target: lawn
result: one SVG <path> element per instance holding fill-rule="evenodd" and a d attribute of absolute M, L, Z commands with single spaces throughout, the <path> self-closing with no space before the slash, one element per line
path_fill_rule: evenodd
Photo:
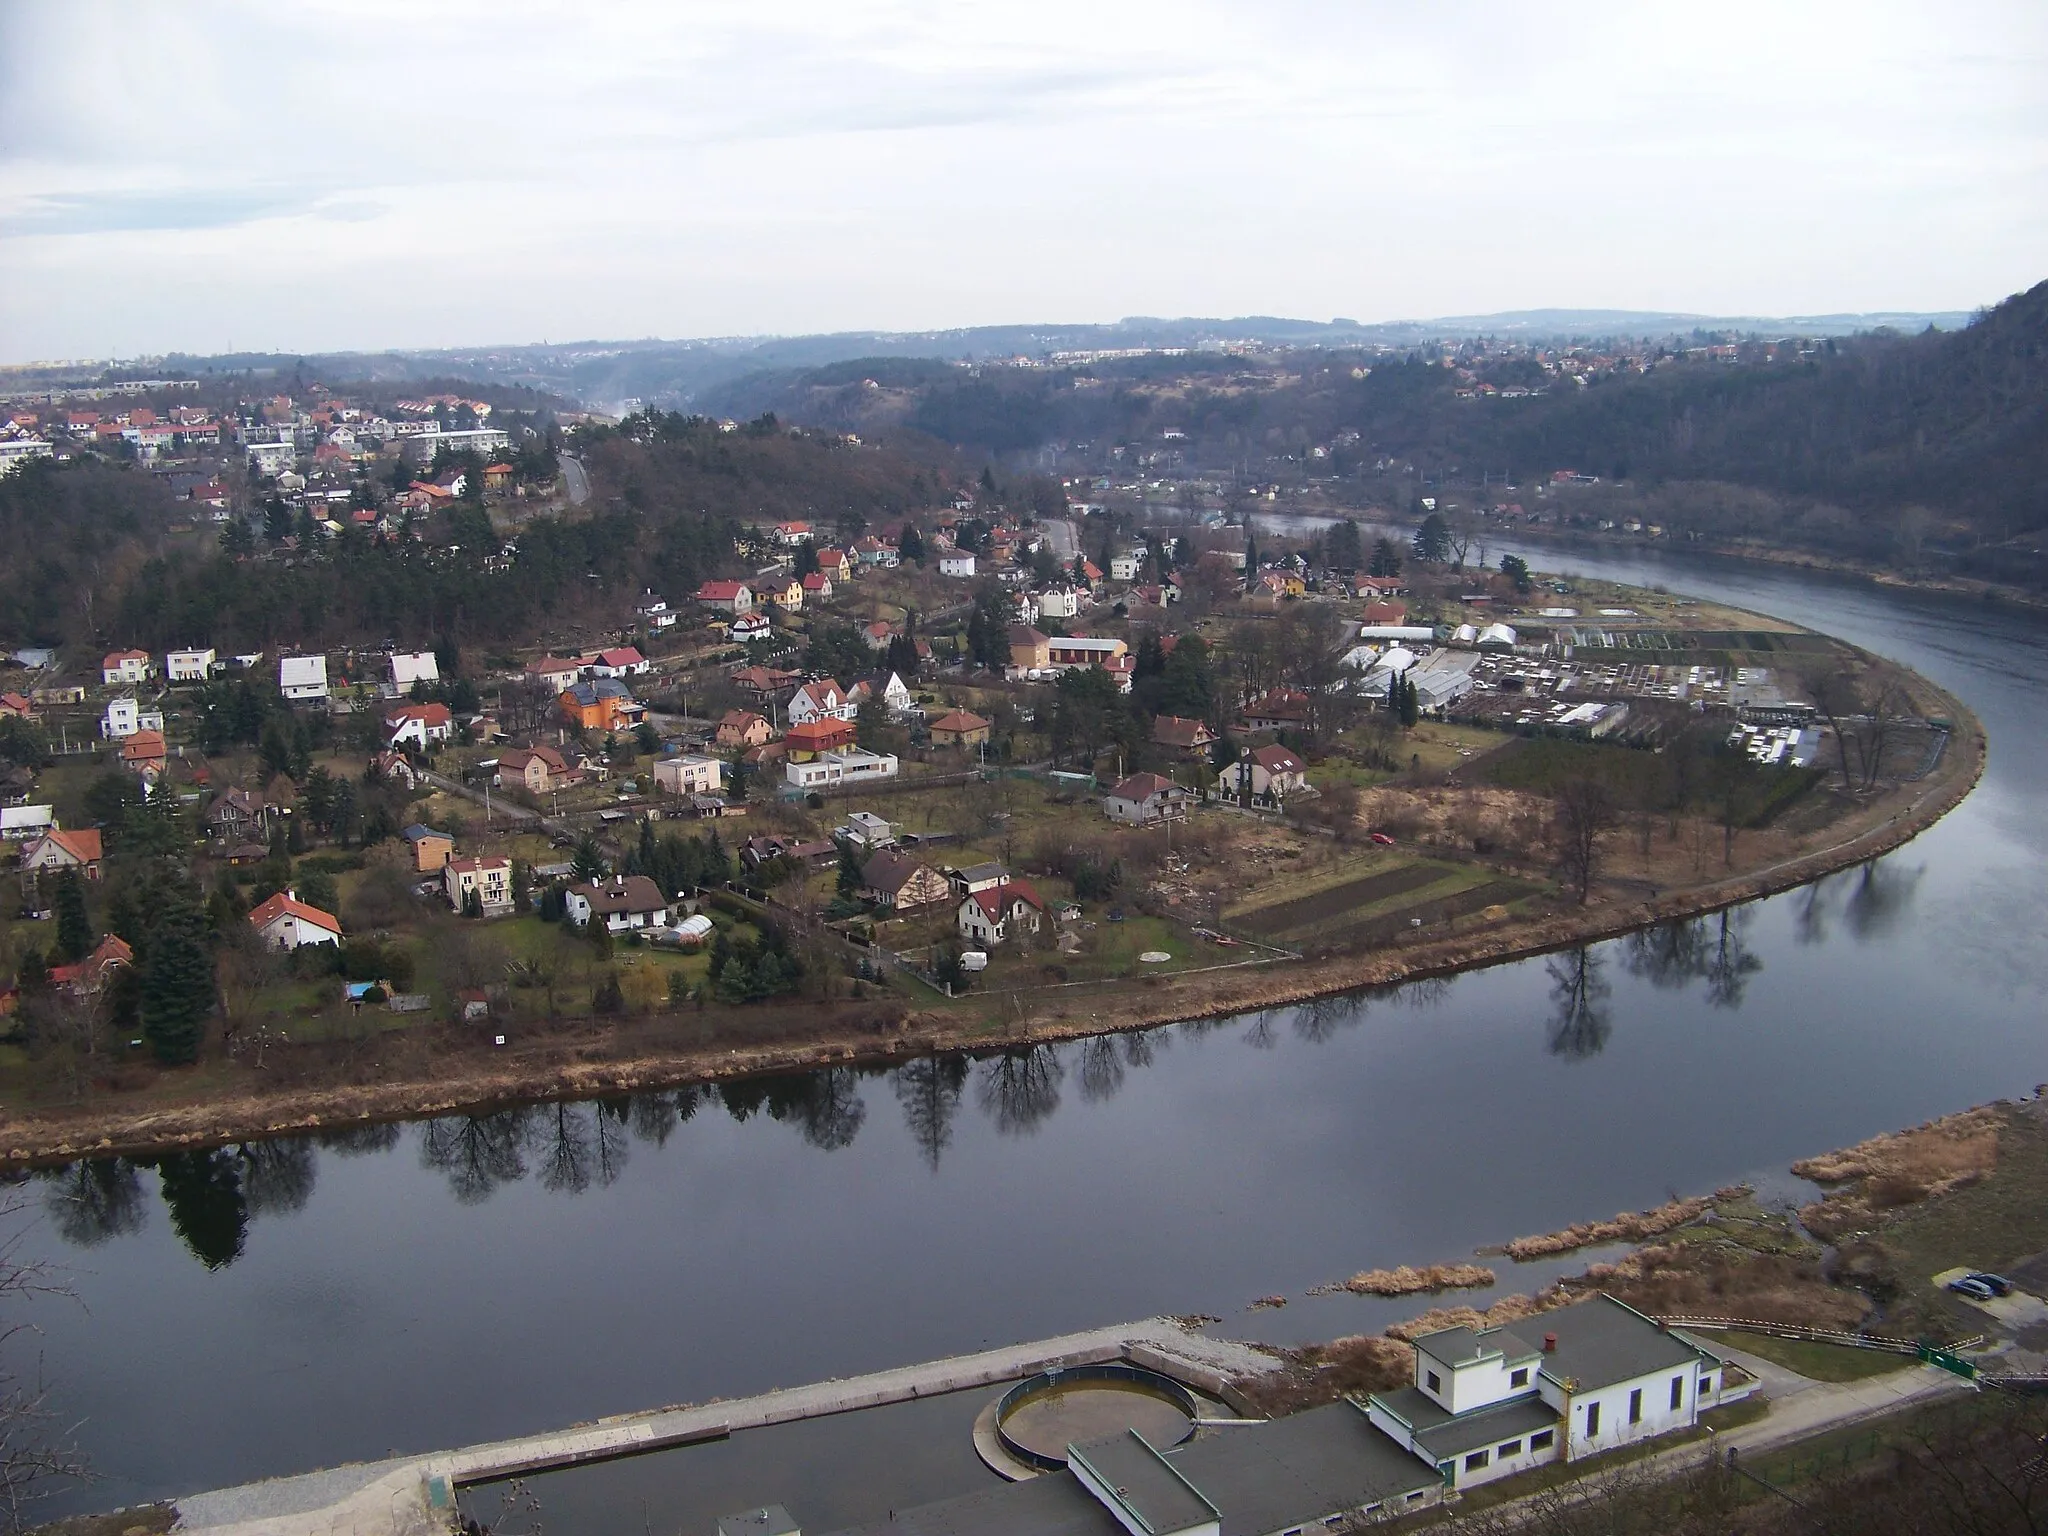
<path fill-rule="evenodd" d="M 1710 1346 L 1715 1339 L 1723 1339 L 1732 1348 L 1747 1352 L 1817 1381 L 1832 1382 L 1854 1381 L 1894 1372 L 1914 1363 L 1911 1358 L 1885 1352 L 1747 1332 L 1705 1335 Z"/>

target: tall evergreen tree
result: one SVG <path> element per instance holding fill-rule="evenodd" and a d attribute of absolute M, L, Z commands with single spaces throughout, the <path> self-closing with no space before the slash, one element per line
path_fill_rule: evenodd
<path fill-rule="evenodd" d="M 161 913 L 149 932 L 140 967 L 140 1009 L 144 1031 L 159 1061 L 171 1066 L 196 1062 L 206 1020 L 216 1000 L 213 960 L 204 942 L 204 928 L 198 914 L 187 904 L 178 904 Z"/>
<path fill-rule="evenodd" d="M 67 869 L 60 873 L 55 883 L 53 904 L 56 917 L 56 940 L 54 952 L 60 963 L 73 963 L 83 960 L 92 950 L 96 938 L 88 916 L 83 885 L 75 870 Z"/>

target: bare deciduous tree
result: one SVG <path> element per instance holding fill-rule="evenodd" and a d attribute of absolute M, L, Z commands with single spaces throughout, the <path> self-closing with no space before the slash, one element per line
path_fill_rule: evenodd
<path fill-rule="evenodd" d="M 32 1506 L 62 1485 L 88 1477 L 87 1461 L 74 1443 L 75 1426 L 63 1425 L 39 1358 L 32 1369 L 19 1368 L 11 1357 L 0 1354 L 0 1521 L 10 1533 L 27 1529 Z M 17 1188 L 0 1198 L 0 1223 L 7 1223 L 11 1233 L 0 1245 L 0 1302 L 12 1306 L 40 1297 L 72 1298 L 71 1290 L 49 1264 L 20 1257 L 23 1229 L 14 1222 L 30 1205 L 28 1194 Z M 34 1329 L 27 1321 L 11 1320 L 0 1326 L 0 1345 L 15 1350 Z"/>
<path fill-rule="evenodd" d="M 1553 823 L 1560 872 L 1566 884 L 1576 889 L 1580 904 L 1585 904 L 1600 870 L 1607 834 L 1618 824 L 1619 812 L 1605 786 L 1589 778 L 1568 782 L 1556 795 Z"/>

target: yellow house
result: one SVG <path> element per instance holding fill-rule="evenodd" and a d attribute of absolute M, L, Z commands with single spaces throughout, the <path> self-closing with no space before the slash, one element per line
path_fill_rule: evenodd
<path fill-rule="evenodd" d="M 804 598 L 804 591 L 801 582 L 792 579 L 770 592 L 769 599 L 774 605 L 788 612 L 795 612 L 802 609 Z"/>

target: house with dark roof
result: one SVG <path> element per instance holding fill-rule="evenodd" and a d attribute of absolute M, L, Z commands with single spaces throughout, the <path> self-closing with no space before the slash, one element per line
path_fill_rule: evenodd
<path fill-rule="evenodd" d="M 1179 819 L 1186 815 L 1189 793 L 1184 787 L 1156 773 L 1142 772 L 1127 777 L 1110 788 L 1104 796 L 1103 805 L 1105 812 L 1112 820 L 1134 825 L 1147 825 L 1170 819 Z"/>
<path fill-rule="evenodd" d="M 1155 717 L 1153 724 L 1152 739 L 1155 744 L 1169 749 L 1185 757 L 1195 757 L 1204 754 L 1218 739 L 1216 734 L 1205 721 L 1163 714 Z"/>
<path fill-rule="evenodd" d="M 594 920 L 600 921 L 614 933 L 667 925 L 672 905 L 652 879 L 641 875 L 612 875 L 608 879 L 571 885 L 564 893 L 565 912 L 573 926 L 585 928 Z"/>
<path fill-rule="evenodd" d="M 952 887 L 940 873 L 907 854 L 891 849 L 884 849 L 872 855 L 861 868 L 861 890 L 865 898 L 900 912 L 941 904 L 951 899 Z"/>
<path fill-rule="evenodd" d="M 1701 1411 L 1746 1397 L 1756 1384 L 1746 1377 L 1731 1385 L 1726 1362 L 1689 1335 L 1659 1323 L 1604 1294 L 1509 1326 L 1476 1329 L 1461 1325 L 1417 1337 L 1413 1384 L 1368 1398 L 1372 1425 L 1438 1473 L 1447 1489 L 1462 1490 L 1554 1461 L 1573 1461 L 1692 1427 Z"/>
<path fill-rule="evenodd" d="M 1306 763 L 1291 750 L 1278 744 L 1269 744 L 1242 754 L 1237 761 L 1226 766 L 1218 775 L 1218 788 L 1222 793 L 1241 800 L 1248 798 L 1265 804 L 1277 804 L 1291 795 L 1314 792 L 1308 781 Z"/>

